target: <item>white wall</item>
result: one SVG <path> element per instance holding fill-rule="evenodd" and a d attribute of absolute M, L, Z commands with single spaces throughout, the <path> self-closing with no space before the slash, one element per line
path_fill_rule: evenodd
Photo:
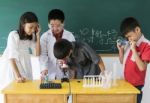
<path fill-rule="evenodd" d="M 113 64 L 116 63 L 117 65 L 117 78 L 122 78 L 123 76 L 123 71 L 122 66 L 119 62 L 119 61 L 118 57 L 102 57 L 103 61 L 104 61 L 105 67 L 107 70 L 113 70 Z M 39 79 L 40 77 L 40 73 L 39 62 L 37 57 L 32 57 L 31 61 L 32 61 L 33 74 L 33 78 L 35 79 Z"/>
<path fill-rule="evenodd" d="M 149 63 L 147 70 L 145 82 L 145 85 L 143 89 L 143 94 L 142 103 L 149 103 L 148 100 L 149 102 L 150 90 L 150 65 Z"/>
<path fill-rule="evenodd" d="M 123 77 L 123 71 L 122 66 L 119 61 L 118 57 L 102 57 L 102 59 L 105 65 L 105 69 L 108 70 L 109 70 L 113 71 L 114 65 L 115 63 L 117 68 L 116 69 L 116 74 L 118 75 L 116 75 L 118 79 L 124 78 Z"/>
<path fill-rule="evenodd" d="M 32 57 L 31 59 L 33 71 L 32 70 L 33 74 L 33 79 L 35 80 L 36 79 L 40 79 L 40 71 L 39 58 L 37 57 Z"/>
<path fill-rule="evenodd" d="M 108 70 L 113 70 L 113 64 L 116 63 L 117 65 L 117 78 L 123 78 L 123 72 L 122 65 L 120 64 L 117 56 L 113 57 L 102 57 L 103 60 L 106 68 Z M 149 71 L 150 67 L 150 66 L 149 64 L 147 71 L 146 81 L 145 86 L 143 89 L 143 98 L 142 103 L 148 103 L 145 101 L 148 101 L 148 95 L 150 95 L 150 86 L 149 88 L 150 84 L 150 77 L 149 73 L 150 75 L 150 69 Z M 33 74 L 33 78 L 35 79 L 39 79 L 40 77 L 40 73 L 39 62 L 37 57 L 32 57 L 31 61 L 32 59 Z M 3 96 L 4 95 L 0 94 L 0 103 L 4 103 L 3 100 Z"/>

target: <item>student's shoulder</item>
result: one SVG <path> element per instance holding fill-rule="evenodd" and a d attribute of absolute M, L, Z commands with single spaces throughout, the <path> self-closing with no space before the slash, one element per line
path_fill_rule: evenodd
<path fill-rule="evenodd" d="M 18 30 L 14 30 L 9 33 L 9 37 L 19 39 L 19 35 L 17 31 Z"/>
<path fill-rule="evenodd" d="M 12 35 L 18 35 L 18 34 L 17 30 L 12 30 L 12 32 L 11 30 L 9 34 Z"/>
<path fill-rule="evenodd" d="M 62 36 L 70 41 L 75 41 L 75 37 L 74 36 L 71 32 L 64 29 L 64 33 L 62 34 L 65 36 Z"/>
<path fill-rule="evenodd" d="M 45 36 L 49 34 L 50 32 L 50 30 L 46 30 L 48 31 L 43 32 L 41 36 Z"/>
<path fill-rule="evenodd" d="M 71 42 L 78 48 L 83 49 L 88 46 L 88 44 L 84 42 L 80 41 L 73 41 L 75 42 Z"/>
<path fill-rule="evenodd" d="M 47 38 L 48 35 L 51 35 L 51 33 L 50 29 L 48 30 L 41 35 L 41 38 Z"/>
<path fill-rule="evenodd" d="M 149 48 L 150 46 L 150 41 L 146 38 L 144 38 L 141 44 Z"/>
<path fill-rule="evenodd" d="M 89 46 L 86 42 L 80 41 L 75 42 L 79 45 L 84 46 Z"/>
<path fill-rule="evenodd" d="M 150 51 L 150 42 L 147 38 L 145 44 L 146 42 L 146 45 L 145 49 Z"/>
<path fill-rule="evenodd" d="M 67 35 L 69 35 L 73 36 L 72 32 L 68 31 L 69 30 L 64 29 L 64 33 Z"/>

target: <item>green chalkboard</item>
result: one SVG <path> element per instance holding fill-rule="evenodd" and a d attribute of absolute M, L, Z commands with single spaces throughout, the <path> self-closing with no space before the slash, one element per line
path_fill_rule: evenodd
<path fill-rule="evenodd" d="M 148 0 L 0 0 L 0 52 L 1 54 L 4 50 L 6 46 L 8 33 L 12 30 L 18 29 L 17 28 L 19 19 L 22 13 L 28 11 L 32 11 L 36 13 L 39 19 L 42 29 L 42 33 L 48 29 L 47 23 L 47 17 L 49 10 L 56 8 L 62 9 L 64 12 L 66 16 L 65 24 L 65 28 L 70 31 L 74 34 L 77 40 L 84 41 L 86 42 L 94 48 L 97 52 L 97 53 L 110 54 L 117 53 L 116 44 L 116 40 L 118 37 L 120 33 L 119 34 L 119 29 L 120 23 L 125 17 L 132 16 L 138 19 L 142 27 L 143 32 L 148 39 L 150 39 L 150 28 L 150 12 L 149 14 L 150 6 L 150 1 Z"/>

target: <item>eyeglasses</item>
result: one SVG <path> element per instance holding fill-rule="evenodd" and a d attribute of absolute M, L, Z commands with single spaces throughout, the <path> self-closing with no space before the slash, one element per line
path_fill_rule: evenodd
<path fill-rule="evenodd" d="M 51 29 L 63 29 L 64 25 L 65 24 L 56 25 L 48 24 L 48 27 Z"/>

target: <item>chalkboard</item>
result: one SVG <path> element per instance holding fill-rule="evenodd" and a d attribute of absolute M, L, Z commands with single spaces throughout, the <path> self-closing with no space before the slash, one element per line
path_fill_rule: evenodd
<path fill-rule="evenodd" d="M 47 17 L 49 10 L 56 8 L 61 9 L 64 11 L 66 17 L 65 24 L 65 28 L 70 31 L 75 35 L 76 39 L 77 40 L 84 41 L 88 43 L 91 47 L 97 51 L 97 53 L 108 54 L 113 54 L 118 52 L 116 48 L 116 40 L 119 36 L 120 35 L 119 30 L 120 23 L 125 17 L 132 16 L 138 19 L 142 27 L 143 32 L 148 39 L 150 39 L 150 28 L 150 12 L 149 14 L 150 6 L 150 1 L 148 0 L 0 0 L 0 53 L 2 54 L 6 46 L 7 42 L 7 38 L 10 31 L 18 28 L 18 23 L 19 19 L 23 12 L 30 11 L 32 11 L 36 13 L 39 19 L 42 29 L 42 33 L 48 29 L 47 23 L 48 23 Z"/>

